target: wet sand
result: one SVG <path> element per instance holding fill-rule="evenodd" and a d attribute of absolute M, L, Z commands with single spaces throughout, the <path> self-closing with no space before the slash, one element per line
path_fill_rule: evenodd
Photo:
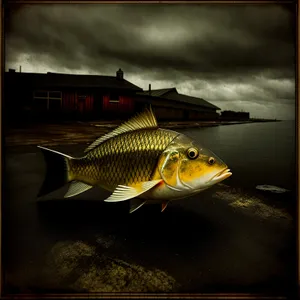
<path fill-rule="evenodd" d="M 246 191 L 233 189 L 225 185 L 219 185 L 193 197 L 171 203 L 162 214 L 159 205 L 145 205 L 132 214 L 128 214 L 128 202 L 116 203 L 108 203 L 101 201 L 109 195 L 106 191 L 96 188 L 71 199 L 63 199 L 66 187 L 42 199 L 37 200 L 36 196 L 43 179 L 45 167 L 41 153 L 33 144 L 26 146 L 10 146 L 5 149 L 5 194 L 3 206 L 4 263 L 6 292 L 14 293 L 77 292 L 156 292 L 229 293 L 233 292 L 288 295 L 295 291 L 296 286 L 295 277 L 296 272 L 295 211 L 294 206 L 287 210 L 284 206 L 273 203 L 260 193 L 249 195 Z M 52 148 L 73 155 L 79 155 L 86 146 L 87 140 L 80 144 L 75 140 L 71 140 L 74 144 L 65 144 L 58 146 L 54 139 Z M 284 194 L 277 197 L 288 197 Z"/>

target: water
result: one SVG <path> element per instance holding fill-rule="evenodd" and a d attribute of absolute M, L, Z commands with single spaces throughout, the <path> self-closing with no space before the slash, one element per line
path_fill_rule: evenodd
<path fill-rule="evenodd" d="M 255 189 L 256 185 L 268 184 L 295 191 L 296 187 L 296 162 L 295 121 L 281 121 L 283 122 L 257 123 L 239 125 L 221 126 L 200 129 L 190 129 L 181 131 L 198 141 L 218 155 L 229 167 L 234 174 L 223 183 L 244 188 Z"/>
<path fill-rule="evenodd" d="M 80 241 L 88 248 L 96 245 L 99 257 L 106 255 L 139 265 L 149 269 L 155 268 L 166 272 L 176 279 L 182 292 L 247 292 L 275 291 L 285 292 L 293 289 L 296 262 L 295 232 L 288 220 L 275 218 L 261 219 L 254 213 L 245 213 L 243 208 L 233 207 L 224 199 L 213 198 L 214 188 L 188 199 L 171 203 L 162 214 L 158 207 L 144 206 L 133 214 L 129 214 L 127 202 L 116 204 L 100 201 L 110 195 L 98 189 L 93 189 L 74 198 L 62 199 L 66 189 L 42 200 L 37 200 L 36 195 L 44 177 L 44 167 L 42 154 L 35 148 L 20 147 L 17 152 L 8 151 L 6 158 L 6 194 L 3 235 L 6 246 L 3 250 L 8 290 L 25 292 L 47 289 L 55 292 L 57 287 L 52 283 L 52 279 L 61 276 L 59 272 L 70 270 L 67 261 L 53 270 L 49 269 L 48 258 L 53 256 L 55 261 L 61 261 L 60 254 L 71 254 L 74 241 Z M 295 122 L 277 122 L 213 127 L 209 128 L 180 130 L 206 146 L 223 159 L 233 171 L 233 175 L 223 182 L 227 185 L 256 190 L 256 186 L 266 184 L 292 190 L 296 190 L 295 127 Z M 63 288 L 68 289 L 82 272 L 81 267 L 91 276 L 90 260 L 83 256 L 81 260 L 84 264 L 72 270 L 71 275 L 60 281 Z M 57 150 L 74 155 L 81 152 L 86 145 L 58 145 Z M 58 254 L 53 249 L 62 243 L 70 246 L 66 247 Z M 93 285 L 99 279 L 87 276 L 87 284 Z M 283 199 L 284 206 L 287 200 L 285 194 L 279 194 Z M 273 205 L 272 198 L 269 204 Z"/>

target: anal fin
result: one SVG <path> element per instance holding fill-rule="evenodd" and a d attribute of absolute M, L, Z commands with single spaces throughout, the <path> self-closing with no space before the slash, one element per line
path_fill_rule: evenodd
<path fill-rule="evenodd" d="M 67 198 L 75 196 L 84 192 L 94 187 L 92 186 L 82 182 L 76 181 L 72 181 L 70 185 L 68 190 L 64 197 Z"/>
<path fill-rule="evenodd" d="M 131 213 L 135 211 L 145 204 L 147 202 L 146 200 L 136 199 L 131 199 L 130 202 L 130 210 L 129 212 Z"/>
<path fill-rule="evenodd" d="M 156 185 L 163 181 L 160 178 L 159 180 L 155 180 L 151 181 L 143 182 L 138 183 L 131 186 L 118 185 L 111 196 L 104 200 L 106 202 L 116 202 L 128 200 L 136 197 L 144 193 L 152 188 Z"/>

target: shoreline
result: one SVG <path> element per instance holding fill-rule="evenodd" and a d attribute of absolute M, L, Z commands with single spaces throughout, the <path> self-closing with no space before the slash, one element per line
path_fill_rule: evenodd
<path fill-rule="evenodd" d="M 176 121 L 162 122 L 158 122 L 159 127 L 162 128 L 183 128 L 181 129 L 190 128 L 196 128 L 221 126 L 234 125 L 248 124 L 253 123 L 281 122 L 283 120 L 262 120 L 264 119 L 253 120 L 249 119 L 251 120 L 241 121 L 224 121 L 226 120 L 220 121 Z M 101 121 L 97 122 L 98 121 L 94 122 L 78 122 L 76 123 L 85 124 L 89 124 L 89 125 L 102 128 L 113 129 L 119 126 L 123 122 L 105 122 Z"/>
<path fill-rule="evenodd" d="M 88 144 L 103 135 L 113 130 L 120 125 L 120 122 L 112 122 L 114 121 L 106 122 L 85 122 L 78 121 L 52 124 L 54 123 L 32 124 L 27 126 L 11 128 L 6 128 L 5 141 L 5 147 L 24 146 L 34 146 L 38 145 L 51 146 L 77 144 Z M 266 121 L 258 120 L 249 120 L 247 121 L 221 121 L 179 122 L 158 122 L 160 128 L 171 129 L 179 129 L 198 128 L 233 125 L 269 122 L 278 122 L 278 120 L 264 120 Z"/>
<path fill-rule="evenodd" d="M 182 128 L 209 127 L 222 126 L 233 125 L 237 125 L 255 123 L 277 122 L 281 121 L 279 120 L 248 120 L 246 121 L 199 121 L 183 123 L 184 122 L 177 122 L 161 123 L 161 126 L 167 128 Z"/>

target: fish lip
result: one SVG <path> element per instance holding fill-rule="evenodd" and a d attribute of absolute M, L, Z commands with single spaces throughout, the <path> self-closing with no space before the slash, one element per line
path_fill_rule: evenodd
<path fill-rule="evenodd" d="M 222 175 L 228 174 L 230 176 L 233 174 L 231 173 L 229 168 L 227 167 L 225 168 L 211 178 L 209 181 L 213 181 L 214 179 L 218 178 Z"/>

